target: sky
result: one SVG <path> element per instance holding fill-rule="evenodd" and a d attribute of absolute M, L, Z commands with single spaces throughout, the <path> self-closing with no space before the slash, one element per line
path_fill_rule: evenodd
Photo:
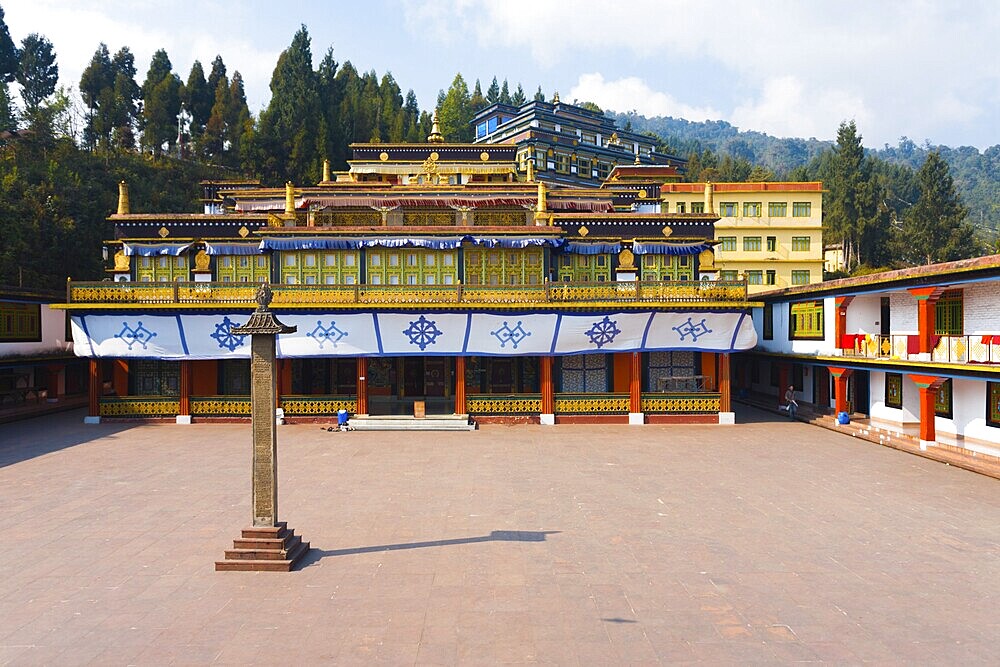
<path fill-rule="evenodd" d="M 349 61 L 360 71 L 390 72 L 404 91 L 414 89 L 421 109 L 429 110 L 459 72 L 471 86 L 479 78 L 485 91 L 494 76 L 522 85 L 529 99 L 539 85 L 549 100 L 557 90 L 563 101 L 593 102 L 606 110 L 678 117 L 693 121 L 724 120 L 744 130 L 757 130 L 779 137 L 834 139 L 840 122 L 855 119 L 867 148 L 895 145 L 903 135 L 916 142 L 985 148 L 1000 143 L 1000 57 L 995 46 L 1000 32 L 1000 1 L 876 0 L 767 0 L 747 1 L 677 0 L 443 0 L 245 1 L 185 0 L 0 0 L 14 42 L 35 31 L 54 42 L 62 85 L 74 87 L 101 41 L 113 52 L 127 45 L 135 55 L 140 85 L 154 50 L 165 48 L 176 71 L 184 81 L 195 59 L 207 70 L 217 54 L 244 78 L 251 111 L 258 113 L 270 100 L 269 80 L 278 57 L 301 25 L 307 25 L 316 64 L 330 46 L 338 63 Z"/>

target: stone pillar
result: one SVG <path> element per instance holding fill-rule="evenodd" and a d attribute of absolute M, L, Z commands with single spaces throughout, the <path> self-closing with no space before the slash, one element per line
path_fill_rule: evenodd
<path fill-rule="evenodd" d="M 629 391 L 630 395 L 629 402 L 629 425 L 640 425 L 644 424 L 644 416 L 641 405 L 641 385 L 642 373 L 641 352 L 631 352 L 630 376 Z"/>
<path fill-rule="evenodd" d="M 549 356 L 543 356 L 539 358 L 540 364 L 541 406 L 540 423 L 544 425 L 554 425 L 554 391 L 552 366 L 553 362 L 553 357 Z"/>
<path fill-rule="evenodd" d="M 93 358 L 89 359 L 88 380 L 88 413 L 84 420 L 84 424 L 96 424 L 100 423 L 100 399 L 103 387 L 101 375 L 101 363 L 99 359 Z"/>
<path fill-rule="evenodd" d="M 730 357 L 730 353 L 718 353 L 718 386 L 720 394 L 720 403 L 719 424 L 735 424 L 735 415 L 731 407 L 731 398 Z"/>
<path fill-rule="evenodd" d="M 853 370 L 834 367 L 828 367 L 829 372 L 834 379 L 835 411 L 838 414 L 842 412 L 848 412 L 847 388 L 848 380 Z"/>
<path fill-rule="evenodd" d="M 941 287 L 926 287 L 922 288 L 912 288 L 908 290 L 917 300 L 917 309 L 919 353 L 929 355 L 933 348 L 932 340 L 934 335 L 936 316 L 936 303 L 941 291 Z"/>
<path fill-rule="evenodd" d="M 936 420 L 935 407 L 937 392 L 946 379 L 934 376 L 916 375 L 912 374 L 908 376 L 917 386 L 919 390 L 920 420 L 920 427 L 919 431 L 920 447 L 923 450 L 936 444 L 935 418 Z"/>
<path fill-rule="evenodd" d="M 455 406 L 454 410 L 455 414 L 462 415 L 467 413 L 466 398 L 465 373 L 465 357 L 459 356 L 455 358 L 455 387 L 454 394 Z"/>
<path fill-rule="evenodd" d="M 276 335 L 295 332 L 296 328 L 283 325 L 269 309 L 272 293 L 269 284 L 263 283 L 257 293 L 258 308 L 243 326 L 232 328 L 233 334 L 251 337 L 251 386 L 252 454 L 251 482 L 252 492 L 252 528 L 243 529 L 242 538 L 234 541 L 234 549 L 226 552 L 226 560 L 216 562 L 216 570 L 270 570 L 289 571 L 298 559 L 308 551 L 309 545 L 278 521 L 277 484 L 277 424 L 275 406 L 277 393 L 276 362 Z M 251 546 L 247 546 L 249 539 L 257 540 Z"/>
<path fill-rule="evenodd" d="M 190 403 L 192 380 L 191 366 L 192 362 L 188 360 L 184 360 L 180 362 L 179 395 L 179 413 L 176 417 L 175 421 L 179 424 L 191 424 L 191 412 Z"/>
<path fill-rule="evenodd" d="M 367 382 L 368 362 L 367 357 L 357 357 L 357 376 L 356 389 L 357 397 L 356 414 L 367 415 L 369 410 L 368 403 L 368 386 Z"/>

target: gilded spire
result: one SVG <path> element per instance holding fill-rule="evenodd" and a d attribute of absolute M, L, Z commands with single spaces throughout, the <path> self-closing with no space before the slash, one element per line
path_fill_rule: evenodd
<path fill-rule="evenodd" d="M 641 165 L 640 157 L 638 153 L 635 154 L 634 164 L 637 165 Z"/>
<path fill-rule="evenodd" d="M 295 214 L 295 201 L 294 188 L 292 182 L 288 181 L 285 185 L 285 214 Z"/>
<path fill-rule="evenodd" d="M 128 187 L 126 181 L 122 180 L 119 184 L 119 195 L 117 215 L 128 215 L 130 212 L 130 204 Z"/>
<path fill-rule="evenodd" d="M 445 139 L 441 133 L 439 127 L 438 114 L 436 108 L 432 116 L 432 128 L 430 133 L 427 138 L 428 143 L 444 143 Z"/>
<path fill-rule="evenodd" d="M 558 104 L 560 103 L 560 99 L 558 91 L 557 90 L 554 94 L 552 102 L 554 104 Z"/>
<path fill-rule="evenodd" d="M 329 182 L 331 174 L 330 169 L 330 163 L 328 159 L 324 159 L 323 164 L 323 175 L 322 182 Z"/>

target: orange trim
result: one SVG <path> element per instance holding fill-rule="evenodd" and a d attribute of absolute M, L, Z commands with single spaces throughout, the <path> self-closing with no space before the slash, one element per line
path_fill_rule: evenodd
<path fill-rule="evenodd" d="M 357 357 L 357 414 L 368 414 L 368 382 L 367 378 L 368 370 L 368 361 L 367 357 Z"/>
<path fill-rule="evenodd" d="M 459 356 L 455 358 L 455 367 L 454 371 L 455 381 L 454 397 L 455 403 L 454 414 L 466 414 L 466 396 L 465 373 L 465 357 Z"/>
<path fill-rule="evenodd" d="M 638 413 L 642 411 L 641 402 L 642 356 L 640 352 L 632 352 L 631 355 L 629 392 L 630 396 L 629 409 L 631 413 Z"/>
<path fill-rule="evenodd" d="M 550 356 L 541 356 L 540 361 L 541 401 L 541 414 L 554 414 L 554 393 L 552 368 L 553 358 Z"/>

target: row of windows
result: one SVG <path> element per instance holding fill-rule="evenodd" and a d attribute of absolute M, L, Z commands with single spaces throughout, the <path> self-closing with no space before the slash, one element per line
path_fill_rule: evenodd
<path fill-rule="evenodd" d="M 753 285 L 776 285 L 776 270 L 748 270 L 744 272 L 748 284 Z M 811 272 L 808 270 L 791 270 L 791 285 L 803 285 L 810 284 L 811 280 Z M 740 279 L 739 272 L 734 270 L 721 270 L 719 279 L 727 281 L 734 281 Z"/>
<path fill-rule="evenodd" d="M 695 214 L 705 213 L 704 202 L 690 202 L 690 213 Z M 677 202 L 675 206 L 676 213 L 680 213 L 682 214 L 687 212 L 688 206 L 686 202 Z"/>
<path fill-rule="evenodd" d="M 0 302 L 0 342 L 36 342 L 41 340 L 41 324 L 40 305 L 9 302 Z"/>
<path fill-rule="evenodd" d="M 742 217 L 762 217 L 763 206 L 762 202 L 743 202 L 742 207 Z M 738 217 L 741 210 L 738 202 L 719 202 L 720 217 Z M 788 202 L 768 202 L 768 217 L 787 217 L 788 209 Z M 792 217 L 811 217 L 811 202 L 792 202 Z"/>
<path fill-rule="evenodd" d="M 811 237 L 807 236 L 792 236 L 791 250 L 797 252 L 805 252 L 810 250 L 811 244 Z M 743 251 L 762 251 L 762 236 L 744 236 L 742 239 Z M 723 251 L 735 252 L 737 249 L 737 236 L 718 237 L 719 245 L 719 249 Z M 767 252 L 775 252 L 777 249 L 777 237 L 773 236 L 765 236 L 766 248 Z"/>
<path fill-rule="evenodd" d="M 527 151 L 519 154 L 519 168 L 523 171 L 527 169 L 527 160 L 532 156 L 534 161 L 534 170 L 539 171 L 555 171 L 556 173 L 603 180 L 609 176 L 615 164 L 590 157 L 549 151 L 542 149 L 536 149 L 533 154 Z"/>
<path fill-rule="evenodd" d="M 903 409 L 903 375 L 896 373 L 885 373 L 884 399 L 885 405 L 890 408 Z M 951 419 L 953 415 L 952 381 L 948 379 L 941 384 L 935 395 L 935 416 Z"/>
<path fill-rule="evenodd" d="M 789 304 L 789 340 L 822 340 L 824 336 L 824 302 L 821 300 L 811 301 Z M 763 306 L 762 327 L 762 339 L 767 340 L 773 340 L 773 304 L 767 303 Z"/>

